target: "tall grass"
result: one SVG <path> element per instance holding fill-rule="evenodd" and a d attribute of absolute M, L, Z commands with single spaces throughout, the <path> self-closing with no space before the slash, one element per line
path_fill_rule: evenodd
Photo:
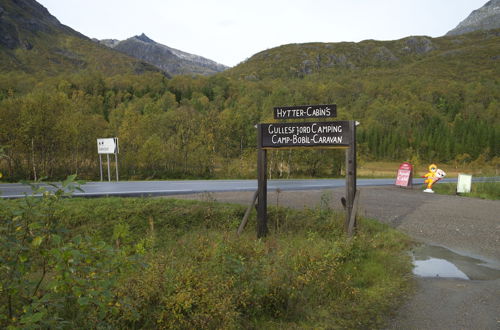
<path fill-rule="evenodd" d="M 70 235 L 91 237 L 102 240 L 128 256 L 135 256 L 138 264 L 122 274 L 114 287 L 110 312 L 106 318 L 106 326 L 116 328 L 352 328 L 382 328 L 388 315 L 411 288 L 411 262 L 404 252 L 411 243 L 408 238 L 384 225 L 361 218 L 359 234 L 351 241 L 343 235 L 343 215 L 326 208 L 297 211 L 280 208 L 271 209 L 269 217 L 270 235 L 265 239 L 257 240 L 252 226 L 239 238 L 236 231 L 245 209 L 236 205 L 164 199 L 108 198 L 103 199 L 74 199 L 62 201 L 55 213 L 69 230 Z"/>
<path fill-rule="evenodd" d="M 500 182 L 473 182 L 471 188 L 471 193 L 460 193 L 461 196 L 479 198 L 483 199 L 498 200 L 500 199 Z M 439 183 L 433 186 L 436 193 L 450 195 L 455 195 L 457 190 L 457 183 Z"/>
<path fill-rule="evenodd" d="M 295 327 L 378 327 L 383 324 L 386 314 L 409 287 L 410 262 L 403 253 L 410 241 L 401 234 L 373 221 L 362 220 L 360 234 L 350 242 L 343 234 L 343 215 L 324 208 L 300 212 L 279 208 L 270 210 L 270 236 L 264 240 L 256 240 L 254 231 L 250 228 L 241 238 L 234 235 L 244 210 L 241 206 L 158 199 L 105 199 L 96 204 L 94 200 L 68 201 L 61 215 L 77 230 L 112 238 L 117 225 L 126 224 L 130 229 L 122 239 L 124 244 L 135 245 L 139 242 L 147 241 L 146 267 L 125 277 L 116 291 L 117 299 L 122 302 L 119 316 L 115 321 L 119 326 L 172 328 Z"/>

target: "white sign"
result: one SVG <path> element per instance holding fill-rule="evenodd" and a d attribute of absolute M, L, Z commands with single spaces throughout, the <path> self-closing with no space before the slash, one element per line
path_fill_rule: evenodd
<path fill-rule="evenodd" d="M 472 176 L 473 175 L 461 174 L 462 173 L 458 174 L 457 191 L 457 193 L 469 193 L 471 192 L 471 188 Z"/>
<path fill-rule="evenodd" d="M 115 154 L 117 151 L 117 144 L 115 138 L 104 138 L 100 139 L 97 139 L 97 142 L 98 154 Z"/>

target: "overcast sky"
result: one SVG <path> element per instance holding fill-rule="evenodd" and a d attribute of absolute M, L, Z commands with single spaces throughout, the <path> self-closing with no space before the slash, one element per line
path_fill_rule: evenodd
<path fill-rule="evenodd" d="M 383 40 L 394 40 L 413 35 L 441 36 L 455 27 L 474 10 L 483 6 L 488 0 L 37 0 L 63 23 L 91 38 L 122 40 L 143 33 L 155 41 L 176 49 L 199 55 L 229 66 L 233 66 L 260 51 L 289 43 L 359 41 L 368 39 Z"/>

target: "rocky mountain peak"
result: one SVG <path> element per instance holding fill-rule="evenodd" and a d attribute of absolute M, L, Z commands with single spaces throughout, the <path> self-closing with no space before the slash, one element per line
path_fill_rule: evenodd
<path fill-rule="evenodd" d="M 481 30 L 485 30 L 496 29 L 500 28 L 500 0 L 490 0 L 482 7 L 474 11 L 464 20 L 455 28 L 449 31 L 446 35 L 448 36 L 459 35 L 475 31 Z"/>
<path fill-rule="evenodd" d="M 98 42 L 109 47 L 145 62 L 153 65 L 165 72 L 171 75 L 184 74 L 196 74 L 209 75 L 224 71 L 228 67 L 203 57 L 178 50 L 156 42 L 143 33 L 141 35 L 137 35 L 122 41 L 114 39 L 107 39 L 101 40 Z"/>
<path fill-rule="evenodd" d="M 149 43 L 153 44 L 157 43 L 148 37 L 143 33 L 141 35 L 137 36 L 135 36 L 135 38 L 146 43 Z"/>

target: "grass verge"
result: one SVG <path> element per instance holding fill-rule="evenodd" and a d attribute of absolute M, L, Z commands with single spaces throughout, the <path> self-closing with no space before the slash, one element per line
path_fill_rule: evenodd
<path fill-rule="evenodd" d="M 461 193 L 460 196 L 480 198 L 482 199 L 499 200 L 500 198 L 500 182 L 472 182 L 471 193 Z M 439 183 L 433 186 L 434 191 L 439 194 L 452 195 L 456 194 L 457 187 L 457 183 Z"/>
<path fill-rule="evenodd" d="M 64 294 L 76 296 L 44 314 L 33 309 L 29 300 L 20 302 L 24 305 L 13 319 L 0 320 L 2 326 L 23 326 L 23 313 L 30 311 L 31 326 L 50 325 L 54 327 L 176 328 L 381 328 L 400 301 L 411 289 L 411 260 L 405 253 L 411 243 L 408 237 L 375 221 L 361 219 L 359 234 L 350 241 L 343 234 L 343 215 L 326 208 L 300 211 L 278 208 L 270 209 L 269 223 L 270 234 L 266 239 L 256 240 L 252 229 L 238 237 L 235 233 L 245 209 L 237 205 L 165 199 L 105 198 L 101 199 L 64 199 L 51 206 L 52 215 L 65 230 L 68 238 L 89 237 L 110 247 L 102 258 L 109 258 L 109 253 L 125 256 L 127 265 L 113 275 L 115 280 L 104 289 L 97 290 L 105 268 L 94 267 L 87 271 L 99 254 L 82 258 L 83 270 L 72 264 L 78 249 L 74 243 L 71 257 L 64 262 L 71 264 L 69 272 L 81 273 L 88 286 L 83 286 L 76 292 L 69 290 Z M 22 201 L 0 201 L 2 220 L 14 216 L 19 217 Z M 38 302 L 54 288 L 50 270 L 43 269 L 48 273 L 38 291 Z M 101 303 L 94 302 L 96 292 L 100 292 Z M 42 271 L 33 264 L 33 275 Z M 85 244 L 87 250 L 96 251 L 93 245 Z M 4 311 L 8 302 L 0 299 Z M 53 268 L 55 275 L 59 268 Z"/>

